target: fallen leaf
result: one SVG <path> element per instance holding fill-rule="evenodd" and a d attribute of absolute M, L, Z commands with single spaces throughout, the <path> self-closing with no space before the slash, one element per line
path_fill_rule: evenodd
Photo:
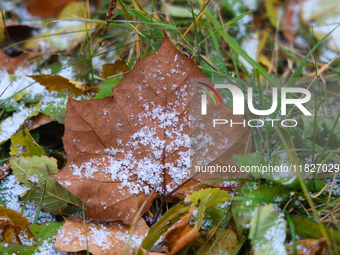
<path fill-rule="evenodd" d="M 298 34 L 300 30 L 300 10 L 301 0 L 289 0 L 286 6 L 285 5 L 285 10 L 283 18 L 284 22 L 282 22 L 282 26 L 283 34 L 288 41 L 292 43 L 294 43 Z"/>
<path fill-rule="evenodd" d="M 194 206 L 193 206 L 186 215 L 177 222 L 162 235 L 162 237 L 165 241 L 164 240 L 163 245 L 166 245 L 168 248 L 168 253 L 170 254 L 174 254 L 182 248 L 187 244 L 191 243 L 196 237 L 200 236 L 199 230 L 194 226 L 189 226 L 190 219 L 192 218 L 193 212 L 195 208 Z"/>
<path fill-rule="evenodd" d="M 125 75 L 130 71 L 130 67 L 128 63 L 123 59 L 119 59 L 113 64 L 106 64 L 102 65 L 102 71 L 101 75 L 103 79 L 107 79 L 108 77 L 121 74 L 125 74 Z"/>
<path fill-rule="evenodd" d="M 154 247 L 157 241 L 159 241 L 162 235 L 168 231 L 171 227 L 180 222 L 181 218 L 188 214 L 193 205 L 181 202 L 171 207 L 154 225 L 153 225 L 148 234 L 143 240 L 140 249 L 137 254 L 139 255 L 149 251 Z M 163 252 L 168 252 L 168 249 L 165 245 L 164 249 L 158 250 L 159 253 L 165 251 Z"/>
<path fill-rule="evenodd" d="M 269 204 L 264 201 L 271 201 L 275 202 L 280 201 L 284 201 L 289 197 L 290 193 L 290 189 L 279 186 L 271 186 L 267 184 L 263 184 L 259 185 L 256 183 L 250 182 L 246 182 L 241 188 L 238 192 L 238 199 L 232 203 L 232 214 L 238 230 L 249 229 L 250 225 L 249 224 L 253 216 L 257 209 L 259 203 L 258 202 L 257 199 L 261 199 L 263 201 L 259 204 L 263 207 Z"/>
<path fill-rule="evenodd" d="M 41 56 L 41 53 L 44 53 L 44 55 L 49 56 L 53 53 L 58 53 L 62 52 L 64 54 L 70 53 L 86 38 L 86 34 L 85 25 L 81 21 L 76 23 L 65 21 L 60 21 L 48 30 L 45 34 L 40 34 L 39 38 L 35 38 L 24 43 L 21 47 L 25 49 L 25 51 L 37 56 Z M 67 34 L 67 38 L 65 41 L 65 34 Z"/>
<path fill-rule="evenodd" d="M 53 120 L 56 121 L 61 124 L 64 124 L 67 102 L 67 96 L 68 95 L 59 93 L 55 95 L 52 95 L 53 99 L 48 101 L 45 105 L 45 107 L 40 111 L 48 116 Z"/>
<path fill-rule="evenodd" d="M 53 251 L 54 238 L 58 232 L 63 223 L 57 222 L 47 222 L 43 224 L 32 224 L 26 227 L 28 232 L 22 233 L 22 237 L 23 237 L 22 241 L 25 245 L 0 242 L 0 254 L 42 254 L 44 251 L 45 255 L 47 250 L 50 253 L 47 254 L 56 254 L 56 250 Z"/>
<path fill-rule="evenodd" d="M 15 134 L 25 122 L 26 121 L 32 117 L 38 115 L 41 103 L 42 102 L 38 102 L 38 103 L 33 105 L 27 106 L 21 105 L 23 106 L 19 106 L 18 110 L 13 113 L 11 117 L 6 118 L 0 122 L 0 145 L 2 144 L 11 138 L 11 136 Z"/>
<path fill-rule="evenodd" d="M 319 239 L 308 239 L 300 240 L 296 241 L 296 246 L 298 247 L 297 251 L 297 255 L 310 255 L 327 254 L 328 248 L 327 242 L 326 238 L 321 238 Z M 294 249 L 292 245 L 286 245 L 286 248 L 289 255 L 294 253 Z"/>
<path fill-rule="evenodd" d="M 254 213 L 250 223 L 251 228 L 249 234 L 249 239 L 251 239 L 252 247 L 254 251 L 254 254 L 262 255 L 273 254 L 286 254 L 285 246 L 284 244 L 286 237 L 286 226 L 287 224 L 282 214 L 277 213 L 271 203 L 261 208 L 255 213 Z"/>
<path fill-rule="evenodd" d="M 42 113 L 39 113 L 38 115 L 31 118 L 30 121 L 28 121 L 24 124 L 23 128 L 28 130 L 29 131 L 33 130 L 39 127 L 49 123 L 53 121 L 50 116 L 47 115 Z"/>
<path fill-rule="evenodd" d="M 71 91 L 74 95 L 78 96 L 84 94 L 84 92 L 82 88 L 83 83 L 81 82 L 70 80 L 59 75 L 39 74 L 41 75 L 29 75 L 27 76 L 31 78 L 45 87 L 49 92 L 55 91 L 59 92 L 59 93 Z M 89 87 L 85 85 L 85 89 Z"/>
<path fill-rule="evenodd" d="M 154 253 L 152 252 L 149 254 L 175 254 L 180 250 L 197 239 L 199 236 L 202 241 L 201 232 L 204 233 L 202 229 L 203 221 L 207 220 L 213 224 L 223 224 L 227 222 L 221 221 L 223 217 L 227 218 L 224 209 L 221 216 L 212 215 L 210 209 L 214 209 L 224 202 L 230 200 L 231 196 L 224 190 L 207 188 L 195 192 L 186 199 L 185 203 L 180 203 L 169 209 L 157 223 L 153 225 L 147 236 L 143 241 L 140 249 L 138 255 L 144 254 L 154 246 L 158 240 L 162 240 L 159 246 L 162 247 Z M 207 228 L 207 224 L 205 224 L 204 229 Z"/>
<path fill-rule="evenodd" d="M 302 239 L 309 239 L 307 238 L 319 239 L 324 238 L 324 236 L 320 228 L 320 225 L 312 220 L 302 216 L 296 216 L 291 218 L 294 224 L 295 230 L 296 235 L 297 235 Z M 340 235 L 338 231 L 328 227 L 323 226 L 324 230 L 325 233 L 329 241 L 328 240 L 328 245 L 331 245 L 332 250 L 336 250 L 337 253 L 340 253 Z"/>
<path fill-rule="evenodd" d="M 335 29 L 338 26 L 339 21 L 338 18 L 340 14 L 339 2 L 336 0 L 317 0 L 314 2 L 302 1 L 301 6 L 301 17 L 302 21 L 306 24 L 314 24 L 309 27 L 310 32 L 319 40 L 320 40 L 334 29 L 334 30 L 328 37 L 325 42 L 328 48 L 339 53 L 340 53 L 340 41 L 339 43 L 340 30 L 339 28 Z"/>
<path fill-rule="evenodd" d="M 190 129 L 189 122 L 190 78 L 208 78 L 194 62 L 179 52 L 165 35 L 164 42 L 158 51 L 144 59 L 138 59 L 134 68 L 121 82 L 114 90 L 114 96 L 97 100 L 77 101 L 69 97 L 65 121 L 64 147 L 67 154 L 67 164 L 62 170 L 53 176 L 58 182 L 83 201 L 88 207 L 87 217 L 106 221 L 121 220 L 126 224 L 131 224 L 138 210 L 148 196 L 157 197 L 151 190 L 155 189 L 158 194 L 168 195 L 183 184 L 183 188 L 196 184 L 202 180 L 190 180 Z M 244 145 L 248 139 L 247 133 L 250 129 L 237 127 L 229 131 L 229 138 L 234 141 L 219 154 L 220 159 L 226 151 L 231 154 L 226 158 L 232 161 L 232 154 L 238 153 L 244 153 Z M 190 190 L 178 190 L 176 196 L 184 200 L 186 194 L 208 186 L 201 186 Z M 233 189 L 232 183 L 223 183 L 229 191 Z M 149 203 L 143 208 L 142 214 L 148 209 L 153 199 L 149 199 Z M 226 111 L 231 114 L 232 108 L 226 107 Z M 72 183 L 66 186 L 65 181 Z M 237 129 L 237 134 L 232 133 Z"/>
<path fill-rule="evenodd" d="M 20 213 L 18 213 L 13 210 L 7 208 L 3 206 L 0 206 L 0 216 L 2 216 L 6 215 L 11 222 L 12 222 L 12 226 L 18 226 L 21 228 L 26 227 L 24 226 L 30 225 L 30 224 L 27 218 L 25 217 Z M 0 223 L 0 225 L 4 225 L 2 224 Z"/>
<path fill-rule="evenodd" d="M 124 77 L 122 76 L 118 76 L 116 77 L 108 78 L 103 84 L 100 88 L 97 95 L 96 94 L 96 99 L 102 99 L 106 97 L 114 95 L 113 94 L 113 90 L 120 82 Z"/>
<path fill-rule="evenodd" d="M 213 255 L 226 254 L 224 255 L 230 254 L 234 251 L 238 244 L 238 240 L 237 235 L 233 229 L 224 228 L 226 229 L 224 229 L 220 227 L 216 231 L 213 236 L 206 245 L 202 248 L 198 254 L 199 255 L 204 255 L 209 253 L 207 252 L 211 249 L 210 253 L 209 254 Z M 214 245 L 214 242 L 218 236 L 218 239 Z M 213 245 L 212 249 L 211 247 Z"/>
<path fill-rule="evenodd" d="M 9 169 L 10 171 L 10 164 L 8 163 L 4 163 L 6 164 L 2 164 L 4 165 L 0 167 L 0 180 L 1 180 L 7 176 L 10 172 Z"/>
<path fill-rule="evenodd" d="M 266 1 L 265 2 L 265 6 L 267 17 L 272 25 L 275 27 L 277 26 L 277 21 L 280 13 L 282 14 L 284 10 L 284 1 L 278 0 L 268 0 Z M 282 20 L 280 20 L 281 23 L 279 24 L 280 26 L 282 25 Z M 276 29 L 280 29 L 282 28 L 278 28 Z"/>
<path fill-rule="evenodd" d="M 80 1 L 69 1 L 69 2 L 62 10 L 59 15 L 59 19 L 71 19 L 76 17 L 83 18 L 84 18 L 84 2 Z M 86 7 L 86 11 L 88 11 L 87 8 L 87 4 Z"/>
<path fill-rule="evenodd" d="M 31 135 L 27 129 L 21 129 L 23 130 L 19 130 L 16 134 L 11 137 L 11 148 L 10 155 L 13 156 L 32 156 L 36 155 L 37 156 L 41 156 L 45 155 L 45 150 L 42 148 L 36 143 Z"/>
<path fill-rule="evenodd" d="M 86 230 L 89 252 L 95 255 L 116 254 L 118 255 L 123 254 L 128 241 L 131 227 L 117 222 L 101 223 L 100 222 L 88 219 L 86 222 Z M 84 225 L 83 219 L 80 215 L 79 217 L 71 217 L 65 218 L 65 224 L 56 237 L 55 247 L 59 250 L 70 252 L 75 252 L 82 251 L 87 249 Z M 136 252 L 149 229 L 144 220 L 141 217 L 137 222 L 131 238 L 130 248 L 128 254 L 133 254 Z"/>
<path fill-rule="evenodd" d="M 4 67 L 6 67 L 6 71 L 11 74 L 12 74 L 17 70 L 21 70 L 28 62 L 28 54 L 24 53 L 23 53 L 18 56 L 12 57 L 7 55 L 4 51 L 0 50 L 0 69 L 4 69 Z"/>
<path fill-rule="evenodd" d="M 43 203 L 43 210 L 54 215 L 59 215 L 59 210 L 63 212 L 68 212 L 68 213 L 81 210 L 82 206 L 82 202 L 64 188 L 52 178 L 48 174 L 53 174 L 58 172 L 57 163 L 56 159 L 45 156 L 37 157 L 39 156 L 27 157 L 22 156 L 18 157 L 14 157 L 10 159 L 10 163 L 16 178 L 19 182 L 24 183 L 27 188 L 32 190 L 25 193 L 23 198 L 34 202 L 39 205 L 43 195 L 45 182 L 46 186 Z M 65 182 L 66 186 L 69 182 Z"/>
<path fill-rule="evenodd" d="M 37 0 L 33 1 L 29 0 L 24 0 L 24 2 L 28 4 L 26 8 L 29 13 L 33 16 L 35 16 L 43 18 L 57 18 L 62 10 L 66 6 L 71 2 L 76 1 L 74 0 L 60 0 L 56 1 L 52 0 Z"/>
<path fill-rule="evenodd" d="M 1 234 L 2 238 L 8 243 L 21 244 L 23 240 L 22 239 L 23 233 L 24 233 L 29 236 L 32 237 L 29 232 L 27 232 L 26 226 L 30 225 L 31 224 L 26 217 L 25 217 L 20 213 L 18 213 L 13 210 L 7 208 L 3 206 L 0 206 L 0 229 L 2 233 Z"/>

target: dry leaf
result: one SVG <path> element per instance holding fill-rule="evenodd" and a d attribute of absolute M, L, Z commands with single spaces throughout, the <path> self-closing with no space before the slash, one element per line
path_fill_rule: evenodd
<path fill-rule="evenodd" d="M 87 216 L 91 218 L 110 221 L 121 220 L 127 224 L 131 224 L 137 212 L 147 197 L 151 194 L 152 198 L 156 196 L 151 190 L 156 189 L 157 194 L 166 195 L 170 194 L 181 185 L 188 187 L 201 181 L 190 180 L 190 128 L 189 124 L 190 78 L 208 78 L 194 62 L 179 52 L 165 35 L 164 42 L 158 51 L 144 59 L 138 59 L 134 68 L 121 82 L 114 91 L 114 102 L 112 97 L 97 100 L 77 101 L 69 97 L 65 121 L 64 147 L 67 154 L 67 164 L 61 171 L 53 175 L 56 180 L 85 203 L 88 209 Z M 231 155 L 236 153 L 243 154 L 249 129 L 236 127 L 230 130 L 228 136 L 232 142 L 223 150 L 230 154 L 226 159 L 232 164 Z M 183 199 L 186 193 L 192 193 L 195 189 L 178 193 L 177 197 Z M 148 209 L 153 199 L 142 210 L 141 215 Z M 225 110 L 228 114 L 232 114 L 232 109 L 226 106 Z M 229 183 L 224 183 L 229 189 L 233 190 Z M 199 186 L 195 190 L 203 188 L 208 186 Z M 220 152 L 218 160 L 224 155 Z"/>
<path fill-rule="evenodd" d="M 285 8 L 284 16 L 283 18 L 284 22 L 282 22 L 282 26 L 283 34 L 288 41 L 292 43 L 294 43 L 296 38 L 296 35 L 299 33 L 300 29 L 300 7 L 301 1 L 299 0 L 289 0 Z"/>
<path fill-rule="evenodd" d="M 131 227 L 116 222 L 102 223 L 92 220 L 86 220 L 86 227 L 88 241 L 89 251 L 92 255 L 116 254 L 120 255 L 123 254 L 127 244 Z M 80 217 L 70 217 L 65 219 L 65 223 L 56 237 L 55 247 L 60 250 L 70 252 L 74 252 L 86 250 L 86 244 L 84 224 L 83 219 Z M 128 254 L 133 254 L 136 252 L 149 229 L 144 220 L 141 217 L 137 222 L 132 234 L 130 248 Z"/>
<path fill-rule="evenodd" d="M 33 117 L 28 121 L 24 123 L 23 129 L 27 129 L 29 131 L 33 130 L 41 126 L 49 123 L 53 121 L 49 116 L 42 113 L 37 114 L 39 115 Z"/>
<path fill-rule="evenodd" d="M 90 87 L 85 85 L 81 82 L 70 80 L 61 76 L 57 75 L 42 74 L 38 75 L 29 75 L 27 76 L 33 79 L 37 82 L 46 87 L 47 90 L 51 92 L 52 91 L 56 91 L 60 93 L 70 91 L 77 96 L 78 96 L 85 93 L 83 92 Z"/>
<path fill-rule="evenodd" d="M 33 16 L 37 16 L 43 18 L 54 18 L 58 17 L 63 8 L 71 2 L 76 1 L 74 0 L 57 0 L 59 1 L 51 0 L 37 0 L 33 1 L 29 0 L 24 0 L 24 2 L 28 4 L 26 8 L 29 13 Z"/>
<path fill-rule="evenodd" d="M 27 59 L 29 54 L 23 53 L 18 56 L 14 57 L 12 57 L 9 56 L 1 50 L 0 51 L 0 71 L 4 69 L 5 68 L 8 73 L 12 74 L 17 70 L 21 70 L 28 61 Z"/>
<path fill-rule="evenodd" d="M 186 245 L 193 241 L 196 237 L 200 236 L 199 230 L 198 230 L 196 225 L 192 227 L 188 225 L 190 224 L 189 223 L 195 208 L 194 205 L 185 216 L 162 235 L 162 239 L 166 240 L 162 243 L 165 244 L 168 248 L 168 254 L 174 254 L 184 247 Z"/>
<path fill-rule="evenodd" d="M 119 59 L 113 64 L 104 64 L 102 67 L 102 72 L 101 74 L 103 79 L 107 79 L 108 77 L 120 74 L 125 74 L 130 71 L 130 67 L 127 62 L 123 59 Z"/>
<path fill-rule="evenodd" d="M 296 244 L 298 248 L 297 251 L 297 255 L 312 255 L 323 254 L 327 254 L 328 250 L 327 240 L 325 238 L 321 238 L 319 239 L 306 239 L 297 241 Z M 294 254 L 294 250 L 292 245 L 286 246 L 286 247 L 288 254 Z"/>
<path fill-rule="evenodd" d="M 20 213 L 18 213 L 13 210 L 7 208 L 3 206 L 0 206 L 0 225 L 1 235 L 4 240 L 8 243 L 21 244 L 21 239 L 22 235 L 19 234 L 24 232 L 27 236 L 32 237 L 32 235 L 27 231 L 26 226 L 30 225 L 31 224 L 26 217 L 25 217 Z"/>

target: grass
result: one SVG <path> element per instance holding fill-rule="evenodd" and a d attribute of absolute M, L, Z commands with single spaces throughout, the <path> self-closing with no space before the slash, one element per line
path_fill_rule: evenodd
<path fill-rule="evenodd" d="M 339 77 L 339 61 L 336 60 L 326 65 L 318 61 L 320 47 L 337 27 L 319 41 L 313 43 L 310 50 L 302 50 L 287 42 L 277 29 L 267 21 L 265 29 L 253 26 L 246 29 L 257 31 L 266 30 L 269 36 L 264 45 L 261 54 L 268 59 L 276 59 L 267 66 L 251 58 L 242 47 L 235 31 L 238 27 L 241 19 L 250 13 L 255 18 L 266 15 L 265 11 L 261 9 L 246 11 L 237 17 L 224 9 L 221 13 L 215 11 L 218 7 L 226 5 L 226 1 L 215 2 L 211 1 L 181 2 L 174 5 L 187 9 L 191 14 L 184 18 L 169 16 L 160 5 L 153 1 L 146 5 L 140 2 L 118 0 L 115 19 L 109 22 L 111 30 L 103 39 L 98 30 L 104 25 L 103 14 L 107 11 L 103 5 L 98 11 L 85 16 L 86 36 L 81 48 L 70 55 L 71 63 L 52 72 L 57 73 L 70 66 L 82 68 L 81 64 L 86 64 L 90 71 L 85 78 L 85 84 L 93 86 L 101 86 L 102 80 L 98 71 L 93 65 L 94 59 L 111 54 L 110 62 L 119 57 L 126 57 L 132 66 L 138 58 L 147 56 L 159 48 L 165 30 L 177 48 L 194 60 L 212 80 L 225 79 L 239 86 L 244 91 L 249 87 L 253 88 L 255 105 L 263 109 L 269 109 L 271 105 L 270 91 L 274 87 L 278 88 L 278 94 L 283 86 L 281 81 L 288 76 L 290 80 L 284 86 L 295 87 L 298 78 L 310 76 L 316 79 L 307 86 L 315 95 L 314 100 L 307 105 L 314 115 L 313 133 L 307 135 L 303 127 L 290 128 L 284 135 L 279 129 L 266 125 L 262 128 L 252 127 L 252 153 L 258 153 L 268 161 L 277 159 L 283 151 L 287 153 L 290 161 L 295 165 L 305 162 L 309 164 L 340 164 L 339 148 L 334 141 L 340 116 L 338 112 L 335 98 L 339 99 L 339 90 L 333 83 L 332 88 L 327 88 L 319 78 L 322 70 L 322 77 Z M 332 188 L 327 190 L 325 180 L 311 179 L 298 176 L 299 184 L 289 188 L 293 195 L 281 203 L 289 229 L 289 238 L 293 244 L 294 254 L 297 250 L 296 228 L 291 217 L 302 215 L 316 220 L 323 237 L 331 240 L 325 227 L 339 230 L 339 197 L 331 194 Z M 174 209 L 176 205 L 164 203 L 161 207 L 155 208 L 155 215 L 161 215 L 176 218 L 180 213 Z M 234 254 L 245 254 L 251 251 L 251 242 L 245 229 Z M 272 178 L 231 179 L 240 182 L 257 183 L 261 186 L 270 184 L 279 186 L 284 184 Z M 323 114 L 333 121 L 327 130 L 317 133 L 319 123 Z M 258 198 L 235 196 L 236 200 L 249 199 L 260 206 L 274 201 L 262 198 L 260 193 Z M 13 97 L 0 102 L 3 120 L 12 114 L 5 109 Z M 8 159 L 9 142 L 2 145 L 3 163 Z M 298 119 L 303 115 L 293 108 L 286 118 Z M 240 61 L 241 56 L 252 66 L 253 71 L 249 72 Z M 219 221 L 223 229 L 233 224 L 234 219 L 230 218 L 227 222 Z M 284 118 L 278 109 L 268 117 L 274 118 Z M 192 254 L 199 254 L 203 246 L 197 250 L 192 246 Z M 329 243 L 330 252 L 336 252 L 337 247 Z M 222 182 L 227 180 L 221 179 L 202 183 L 198 185 L 216 182 Z M 156 222 L 151 231 L 153 233 L 160 229 Z M 210 251 L 219 239 L 218 235 L 211 245 Z M 252 114 L 246 108 L 246 114 L 249 120 Z M 234 203 L 224 211 L 229 213 Z M 292 139 L 293 145 L 287 143 L 287 138 Z M 39 38 L 30 38 L 23 41 L 35 40 Z M 104 43 L 103 47 L 99 47 L 100 40 Z M 243 78 L 251 78 L 251 81 L 241 80 Z M 199 13 L 195 14 L 193 9 L 198 9 Z M 105 0 L 106 7 L 110 1 Z M 334 175 L 332 187 L 336 179 Z M 83 20 L 71 18 L 74 21 Z M 204 244 L 208 245 L 210 238 Z M 38 214 L 42 206 L 40 203 Z M 37 61 L 44 62 L 43 58 Z M 169 216 L 167 212 L 174 213 Z M 164 210 L 170 206 L 169 210 Z"/>

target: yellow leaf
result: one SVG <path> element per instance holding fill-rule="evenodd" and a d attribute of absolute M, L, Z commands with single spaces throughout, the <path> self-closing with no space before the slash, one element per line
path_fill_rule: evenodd
<path fill-rule="evenodd" d="M 114 64 L 105 64 L 101 67 L 103 68 L 102 73 L 102 77 L 103 79 L 107 79 L 108 77 L 120 74 L 125 74 L 130 71 L 130 67 L 126 61 L 122 59 L 118 59 Z"/>
<path fill-rule="evenodd" d="M 60 93 L 70 91 L 77 96 L 78 96 L 85 93 L 85 90 L 81 89 L 83 88 L 83 85 L 85 89 L 89 87 L 85 85 L 84 86 L 82 82 L 73 81 L 58 75 L 41 74 L 39 75 L 33 75 L 29 76 L 37 82 L 44 86 L 49 91 L 56 91 Z"/>
<path fill-rule="evenodd" d="M 4 19 L 5 15 L 5 11 L 4 10 L 0 10 L 0 46 L 4 43 L 6 38 L 5 27 Z"/>
<path fill-rule="evenodd" d="M 284 1 L 280 0 L 266 0 L 265 3 L 265 7 L 267 15 L 267 16 L 271 24 L 275 27 L 277 26 L 277 20 L 280 14 L 283 13 L 284 5 L 283 6 Z M 282 20 L 280 20 L 281 22 L 282 24 Z"/>
<path fill-rule="evenodd" d="M 203 248 L 199 253 L 199 255 L 208 254 L 208 252 L 211 248 L 211 250 L 209 254 L 213 255 L 224 254 L 231 254 L 238 244 L 237 235 L 234 230 L 230 229 L 228 229 L 218 228 L 217 230 L 209 241 Z M 210 247 L 213 245 L 214 241 L 219 235 L 218 239 L 212 248 Z"/>
<path fill-rule="evenodd" d="M 71 2 L 67 5 L 64 8 L 61 12 L 59 16 L 59 19 L 67 19 L 74 18 L 71 16 L 77 17 L 84 18 L 84 2 L 82 1 L 78 1 L 74 2 Z"/>
<path fill-rule="evenodd" d="M 30 224 L 27 218 L 25 217 L 20 213 L 18 213 L 13 210 L 9 209 L 4 206 L 0 206 L 0 216 L 7 215 L 7 216 L 13 223 L 13 224 L 22 228 L 23 228 L 28 225 L 30 225 Z"/>
<path fill-rule="evenodd" d="M 16 134 L 11 137 L 11 144 L 12 142 L 10 154 L 12 156 L 16 155 L 27 156 L 33 156 L 35 155 L 40 156 L 45 155 L 45 150 L 42 148 L 36 143 L 31 135 L 27 129 L 23 130 L 19 130 Z"/>

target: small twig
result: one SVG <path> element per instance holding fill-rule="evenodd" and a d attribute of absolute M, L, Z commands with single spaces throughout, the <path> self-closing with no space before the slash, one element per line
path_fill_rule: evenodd
<path fill-rule="evenodd" d="M 114 14 L 115 7 L 116 9 L 117 0 L 110 0 L 109 6 L 105 18 L 106 23 L 105 24 L 105 30 L 103 30 L 101 34 L 103 38 L 104 37 L 105 37 L 110 28 L 109 23 L 109 21 L 111 21 L 115 13 Z M 102 44 L 103 40 L 101 40 L 99 44 L 100 47 L 102 47 Z"/>

